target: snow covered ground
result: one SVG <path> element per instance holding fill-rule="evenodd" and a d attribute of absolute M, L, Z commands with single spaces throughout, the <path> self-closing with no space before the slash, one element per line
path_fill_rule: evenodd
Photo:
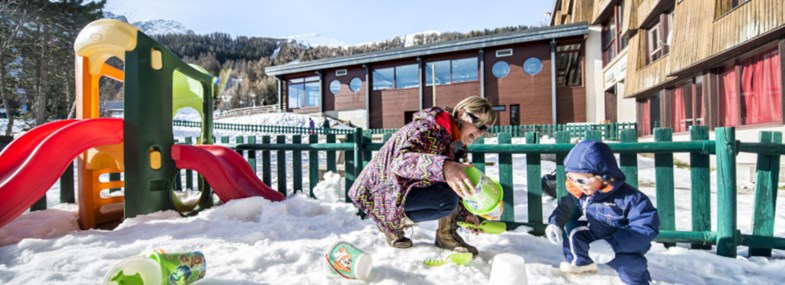
<path fill-rule="evenodd" d="M 319 201 L 298 194 L 279 204 L 256 198 L 237 200 L 209 209 L 193 217 L 184 218 L 171 210 L 127 219 L 114 230 L 76 230 L 76 205 L 58 204 L 59 187 L 55 185 L 48 193 L 49 210 L 25 214 L 0 230 L 0 277 L 0 284 L 98 284 L 110 267 L 130 256 L 146 254 L 158 248 L 171 252 L 200 250 L 206 255 L 207 277 L 197 284 L 361 284 L 365 282 L 336 279 L 327 273 L 324 252 L 336 241 L 347 241 L 373 256 L 373 269 L 369 282 L 373 284 L 488 284 L 494 254 L 513 253 L 526 259 L 526 272 L 530 284 L 621 284 L 615 272 L 603 265 L 596 275 L 565 275 L 557 268 L 562 259 L 560 246 L 552 245 L 544 238 L 530 235 L 524 227 L 498 235 L 463 235 L 469 243 L 476 245 L 482 253 L 467 266 L 446 265 L 429 269 L 422 265 L 422 260 L 446 257 L 450 253 L 432 246 L 436 222 L 423 222 L 410 233 L 415 243 L 413 248 L 400 250 L 389 248 L 370 220 L 360 220 L 353 205 L 341 202 L 344 186 L 339 176 L 328 173 L 314 191 Z M 772 258 L 746 258 L 746 247 L 739 247 L 739 257 L 734 259 L 716 256 L 713 251 L 691 250 L 685 243 L 671 249 L 655 243 L 648 254 L 649 266 L 655 284 L 781 284 L 785 277 L 785 251 L 775 250 Z M 690 229 L 689 170 L 677 168 L 675 172 L 677 229 Z M 525 155 L 514 155 L 513 159 L 516 220 L 527 221 Z M 754 197 L 750 191 L 739 190 L 738 223 L 742 232 L 749 233 Z M 639 157 L 639 173 L 641 189 L 653 198 L 654 160 Z M 785 236 L 785 205 L 778 203 L 774 236 Z M 555 206 L 554 199 L 544 198 L 543 214 L 546 218 Z M 175 136 L 196 136 L 194 129 L 177 128 Z M 498 166 L 488 166 L 485 171 L 492 177 L 498 177 Z M 278 122 L 303 123 L 301 118 L 277 118 Z M 555 168 L 554 162 L 543 162 L 543 174 Z M 498 162 L 497 156 L 486 156 L 488 163 Z M 287 154 L 288 173 L 291 177 L 291 156 Z M 716 213 L 716 196 L 712 195 L 712 211 Z M 246 134 L 216 132 L 217 136 Z M 241 122 L 249 122 L 252 118 L 241 118 Z M 305 174 L 303 185 L 309 185 Z M 711 224 L 716 228 L 715 216 Z M 712 174 L 713 189 L 716 180 Z"/>

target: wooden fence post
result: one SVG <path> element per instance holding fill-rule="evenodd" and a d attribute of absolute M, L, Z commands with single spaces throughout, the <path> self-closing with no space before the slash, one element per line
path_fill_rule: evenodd
<path fill-rule="evenodd" d="M 292 171 L 293 193 L 300 191 L 304 193 L 302 185 L 302 178 L 303 174 L 302 163 L 302 150 L 292 150 L 292 158 L 293 164 Z M 302 135 L 296 134 L 292 136 L 292 145 L 300 145 L 302 141 L 301 136 Z"/>
<path fill-rule="evenodd" d="M 711 231 L 710 174 L 710 155 L 707 153 L 693 152 L 690 155 L 691 188 L 692 231 Z M 707 127 L 703 126 L 692 126 L 690 129 L 690 137 L 692 141 L 704 141 L 709 139 L 709 132 Z M 711 249 L 711 244 L 694 243 L 690 246 L 694 249 Z"/>
<path fill-rule="evenodd" d="M 756 236 L 773 236 L 774 232 L 775 212 L 776 208 L 778 185 L 778 178 L 780 167 L 780 155 L 768 155 L 758 154 L 757 165 L 757 171 L 755 187 L 755 193 L 752 234 Z M 782 134 L 779 132 L 774 132 L 764 131 L 759 134 L 761 143 L 771 143 L 778 144 L 782 143 Z M 765 248 L 749 247 L 749 256 L 771 256 L 771 248 Z"/>
<path fill-rule="evenodd" d="M 287 197 L 286 185 L 287 179 L 286 173 L 286 169 L 285 150 L 279 150 L 276 152 L 277 164 L 277 179 L 278 191 Z M 277 137 L 276 144 L 279 145 L 286 144 L 285 139 L 286 139 L 285 135 L 278 135 Z"/>
<path fill-rule="evenodd" d="M 486 164 L 485 163 L 485 154 L 483 153 L 472 153 L 471 155 L 472 163 L 479 171 L 484 173 Z M 485 138 L 481 137 L 472 142 L 475 144 L 484 144 L 484 139 Z"/>
<path fill-rule="evenodd" d="M 620 160 L 620 168 L 626 177 L 626 183 L 638 189 L 638 175 L 637 158 L 637 154 L 633 153 L 623 153 L 619 154 Z M 626 129 L 621 131 L 620 138 L 621 143 L 635 143 L 638 141 L 637 132 L 633 130 Z"/>
<path fill-rule="evenodd" d="M 732 127 L 715 129 L 716 144 L 716 148 L 715 152 L 717 161 L 717 201 L 718 208 L 717 213 L 717 241 L 716 250 L 718 255 L 729 257 L 736 257 L 736 250 L 738 242 L 736 234 L 737 224 L 736 208 L 737 204 L 736 191 L 736 157 L 738 148 L 735 138 L 735 129 Z"/>
<path fill-rule="evenodd" d="M 319 168 L 318 152 L 315 150 L 309 150 L 308 154 L 309 156 L 309 183 L 310 187 L 309 194 L 310 197 L 315 198 L 314 192 L 313 191 L 319 180 L 318 174 Z M 318 144 L 318 135 L 313 134 L 308 137 L 309 144 Z"/>
<path fill-rule="evenodd" d="M 503 189 L 503 211 L 500 220 L 507 222 L 512 222 L 515 220 L 514 209 L 513 174 L 512 154 L 508 153 L 499 154 L 499 179 Z M 505 132 L 498 134 L 498 144 L 502 145 L 511 143 L 511 133 Z"/>
<path fill-rule="evenodd" d="M 675 198 L 673 154 L 671 153 L 655 153 L 655 184 L 656 206 L 658 211 L 660 222 L 660 230 L 675 230 Z M 654 137 L 656 142 L 672 142 L 672 130 L 668 128 L 658 128 L 654 130 Z M 675 246 L 675 243 L 665 243 L 666 246 Z"/>
<path fill-rule="evenodd" d="M 271 150 L 262 150 L 262 169 L 263 167 L 262 173 L 263 181 L 266 185 L 271 186 L 271 176 L 272 172 L 271 165 Z M 266 135 L 262 137 L 262 144 L 269 145 L 271 142 L 271 137 Z"/>
<path fill-rule="evenodd" d="M 542 189 L 541 156 L 539 153 L 526 153 L 527 175 L 527 185 L 528 215 L 528 222 L 534 225 L 543 225 L 542 200 Z M 539 144 L 539 134 L 534 132 L 525 133 L 526 143 L 529 144 Z M 533 234 L 538 235 L 544 234 L 544 228 L 533 227 Z"/>
<path fill-rule="evenodd" d="M 556 153 L 556 168 L 557 190 L 557 198 L 563 197 L 567 195 L 567 192 L 565 184 L 566 175 L 565 173 L 564 160 L 567 154 L 568 153 Z M 570 133 L 566 131 L 560 131 L 554 133 L 555 139 L 557 144 L 566 144 L 570 143 Z"/>

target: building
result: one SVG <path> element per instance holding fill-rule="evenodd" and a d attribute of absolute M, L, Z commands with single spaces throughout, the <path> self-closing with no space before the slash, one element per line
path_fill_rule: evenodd
<path fill-rule="evenodd" d="M 332 117 L 351 121 L 358 126 L 372 128 L 397 128 L 410 121 L 413 113 L 432 106 L 452 106 L 466 97 L 474 95 L 488 98 L 500 113 L 500 125 L 571 123 L 604 120 L 591 108 L 596 96 L 594 78 L 587 77 L 587 69 L 595 68 L 593 59 L 600 56 L 599 49 L 589 50 L 588 25 L 584 23 L 562 25 L 391 50 L 268 67 L 266 73 L 279 79 L 279 105 L 284 110 L 299 113 L 322 113 Z"/>
<path fill-rule="evenodd" d="M 785 131 L 783 116 L 783 95 L 785 59 L 785 3 L 781 0 L 574 0 L 556 0 L 551 25 L 557 25 L 590 19 L 591 29 L 598 27 L 602 30 L 603 72 L 606 103 L 635 107 L 617 108 L 617 118 L 635 118 L 641 140 L 650 140 L 654 127 L 673 128 L 675 140 L 689 140 L 688 127 L 695 125 L 706 125 L 712 130 L 716 127 L 737 127 L 736 138 L 743 141 L 757 141 L 761 130 Z M 737 160 L 741 164 L 755 165 L 754 155 L 740 155 Z M 616 103 L 607 98 L 616 97 Z M 616 96 L 608 95 L 616 91 Z"/>
<path fill-rule="evenodd" d="M 607 102 L 628 105 L 625 101 L 634 100 L 636 108 L 617 108 L 617 117 L 630 117 L 630 111 L 634 109 L 640 137 L 649 137 L 656 126 L 672 128 L 676 136 L 685 135 L 691 125 L 704 125 L 712 128 L 726 126 L 737 126 L 742 139 L 756 140 L 758 131 L 772 129 L 783 131 L 783 70 L 785 66 L 782 55 L 785 50 L 785 2 L 778 0 L 708 0 L 694 1 L 672 0 L 558 0 L 555 4 L 551 25 L 570 24 L 574 18 L 580 22 L 589 18 L 589 23 L 602 29 L 603 75 Z M 610 101 L 610 92 L 617 92 L 617 102 Z"/>

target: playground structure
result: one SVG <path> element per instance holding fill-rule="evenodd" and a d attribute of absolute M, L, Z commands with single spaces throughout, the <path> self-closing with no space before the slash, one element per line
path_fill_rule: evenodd
<path fill-rule="evenodd" d="M 75 72 L 77 113 L 76 120 L 55 121 L 35 128 L 8 145 L 0 156 L 0 226 L 7 224 L 45 194 L 60 175 L 77 158 L 79 225 L 83 230 L 120 219 L 170 209 L 198 210 L 212 205 L 212 190 L 224 201 L 243 197 L 260 196 L 276 201 L 284 200 L 283 195 L 274 191 L 253 176 L 231 177 L 237 173 L 248 173 L 251 169 L 236 152 L 219 146 L 209 146 L 212 142 L 213 77 L 200 67 L 188 65 L 164 47 L 132 25 L 112 19 L 101 19 L 88 24 L 78 35 L 74 45 L 76 56 Z M 201 145 L 175 145 L 172 131 L 172 117 L 178 110 L 186 107 L 196 109 L 202 117 L 201 137 L 196 141 Z M 124 118 L 99 118 L 99 79 L 107 77 L 124 83 Z M 173 199 L 172 187 L 179 178 L 178 167 L 202 173 L 207 179 L 201 186 L 201 197 L 195 205 L 184 205 Z M 124 71 L 106 63 L 113 57 L 124 62 Z M 114 195 L 108 190 L 124 188 L 124 195 Z"/>

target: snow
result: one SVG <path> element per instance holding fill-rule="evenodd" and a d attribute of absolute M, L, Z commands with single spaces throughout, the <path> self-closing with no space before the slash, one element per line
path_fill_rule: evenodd
<path fill-rule="evenodd" d="M 347 48 L 348 44 L 342 41 L 324 36 L 317 33 L 305 33 L 307 34 L 302 34 L 287 36 L 286 39 L 290 41 L 295 41 L 308 47 L 316 47 L 321 46 L 333 48 L 342 47 Z"/>
<path fill-rule="evenodd" d="M 464 231 L 461 235 L 481 252 L 467 267 L 450 264 L 429 268 L 421 263 L 427 259 L 444 259 L 451 253 L 433 246 L 436 222 L 422 222 L 408 234 L 416 245 L 409 249 L 394 249 L 387 246 L 382 235 L 370 220 L 361 220 L 352 204 L 343 202 L 344 185 L 340 176 L 328 171 L 313 191 L 318 200 L 298 193 L 281 202 L 271 202 L 259 197 L 236 200 L 211 208 L 191 217 L 182 217 L 174 211 L 164 211 L 126 219 L 114 230 L 77 230 L 75 204 L 60 204 L 58 183 L 48 193 L 49 210 L 26 213 L 0 230 L 0 284 L 97 284 L 112 266 L 129 257 L 147 254 L 159 248 L 171 253 L 201 250 L 206 256 L 207 276 L 199 284 L 362 284 L 366 282 L 337 279 L 328 273 L 323 254 L 338 240 L 351 243 L 373 257 L 373 269 L 367 283 L 378 284 L 488 284 L 493 266 L 492 261 L 497 254 L 508 253 L 518 255 L 526 261 L 525 270 L 529 284 L 621 284 L 615 272 L 602 264 L 597 274 L 571 275 L 561 273 L 557 267 L 562 260 L 561 247 L 550 243 L 545 238 L 531 235 L 525 226 L 499 235 L 472 235 Z M 666 249 L 662 244 L 654 243 L 647 257 L 654 284 L 780 284 L 785 278 L 785 252 L 774 249 L 772 258 L 756 257 L 746 258 L 746 247 L 738 247 L 739 258 L 718 257 L 713 251 L 692 250 L 687 243 Z M 677 230 L 691 228 L 689 169 L 675 168 Z M 527 221 L 525 155 L 513 155 L 515 215 L 517 221 Z M 750 233 L 753 202 L 752 192 L 739 190 L 738 199 L 738 224 L 742 233 Z M 654 198 L 653 179 L 654 164 L 651 158 L 639 157 L 639 177 L 642 191 Z M 240 122 L 276 122 L 280 125 L 307 124 L 307 118 L 265 115 L 231 119 Z M 778 203 L 774 236 L 785 236 L 785 205 Z M 486 173 L 491 177 L 498 178 L 498 156 L 488 155 Z M 547 197 L 543 199 L 543 214 L 546 218 L 555 206 L 555 200 Z M 712 190 L 712 227 L 716 229 L 716 193 Z M 543 161 L 542 174 L 556 168 L 553 162 Z M 197 132 L 183 128 L 174 132 L 182 134 Z M 291 189 L 291 172 L 287 172 L 287 188 Z M 712 173 L 712 188 L 716 188 L 716 179 Z M 291 168 L 291 155 L 287 153 L 287 163 Z M 303 154 L 303 166 L 307 161 L 307 154 Z M 308 186 L 306 174 L 303 183 Z M 485 143 L 495 143 L 492 138 Z"/>

